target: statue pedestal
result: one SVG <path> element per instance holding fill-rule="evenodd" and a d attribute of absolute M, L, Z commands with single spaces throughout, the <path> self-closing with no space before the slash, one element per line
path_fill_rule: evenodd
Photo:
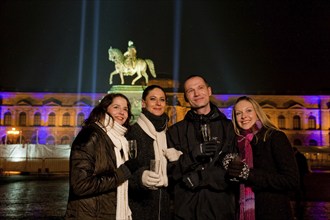
<path fill-rule="evenodd" d="M 125 95 L 129 100 L 131 105 L 131 110 L 134 117 L 131 121 L 132 121 L 132 123 L 136 121 L 141 112 L 142 104 L 141 106 L 142 94 L 144 89 L 142 85 L 115 85 L 111 87 L 112 88 L 108 91 L 108 95 L 110 93 L 121 93 Z"/>

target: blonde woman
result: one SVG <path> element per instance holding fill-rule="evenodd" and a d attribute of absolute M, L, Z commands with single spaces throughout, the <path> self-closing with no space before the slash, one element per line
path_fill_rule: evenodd
<path fill-rule="evenodd" d="M 238 157 L 234 158 L 229 153 L 224 160 L 224 165 L 227 170 L 229 179 L 233 184 L 238 183 L 240 192 L 239 195 L 239 220 L 260 220 L 265 219 L 284 220 L 293 219 L 288 192 L 294 190 L 299 186 L 299 176 L 297 167 L 291 145 L 286 135 L 275 126 L 269 119 L 259 104 L 253 99 L 246 96 L 239 97 L 233 107 L 232 118 L 236 137 L 238 152 Z"/>

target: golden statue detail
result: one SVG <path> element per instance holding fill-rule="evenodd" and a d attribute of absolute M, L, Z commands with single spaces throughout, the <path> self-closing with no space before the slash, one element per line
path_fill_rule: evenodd
<path fill-rule="evenodd" d="M 109 82 L 110 85 L 114 82 L 112 81 L 113 75 L 120 74 L 121 84 L 124 84 L 124 76 L 132 76 L 137 73 L 137 76 L 132 80 L 131 85 L 134 85 L 136 81 L 140 79 L 143 76 L 145 79 L 146 84 L 148 84 L 149 77 L 146 71 L 148 66 L 150 72 L 153 77 L 156 77 L 155 67 L 153 61 L 149 59 L 141 59 L 136 57 L 137 52 L 133 42 L 129 40 L 127 50 L 124 54 L 118 49 L 110 47 L 108 51 L 109 56 L 109 60 L 115 63 L 115 71 L 110 73 Z"/>

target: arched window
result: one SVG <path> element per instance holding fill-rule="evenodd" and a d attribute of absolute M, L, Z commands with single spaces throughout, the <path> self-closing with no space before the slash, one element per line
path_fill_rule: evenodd
<path fill-rule="evenodd" d="M 83 121 L 84 123 L 85 117 L 84 113 L 80 112 L 77 117 L 77 126 L 82 126 Z"/>
<path fill-rule="evenodd" d="M 285 117 L 283 115 L 279 115 L 281 116 L 278 116 L 278 127 L 281 129 L 285 129 L 286 128 L 285 125 Z"/>
<path fill-rule="evenodd" d="M 61 144 L 71 144 L 70 141 L 69 137 L 67 136 L 63 136 L 61 139 Z"/>
<path fill-rule="evenodd" d="M 34 115 L 34 126 L 41 126 L 41 113 L 40 112 L 36 112 Z"/>
<path fill-rule="evenodd" d="M 311 116 L 313 115 L 309 116 L 308 121 L 308 129 L 316 129 L 316 120 L 315 116 Z"/>
<path fill-rule="evenodd" d="M 318 146 L 318 144 L 316 140 L 312 139 L 310 139 L 309 142 L 309 146 Z"/>
<path fill-rule="evenodd" d="M 293 143 L 294 146 L 302 146 L 302 143 L 300 139 L 295 139 Z"/>
<path fill-rule="evenodd" d="M 7 126 L 11 126 L 12 120 L 12 114 L 10 112 L 6 112 L 4 115 L 4 125 Z"/>
<path fill-rule="evenodd" d="M 21 112 L 19 115 L 19 126 L 26 126 L 26 117 L 27 119 L 26 114 L 25 112 Z"/>
<path fill-rule="evenodd" d="M 55 144 L 55 138 L 52 136 L 48 136 L 46 140 L 46 144 L 53 145 Z"/>
<path fill-rule="evenodd" d="M 293 118 L 293 129 L 296 130 L 300 130 L 301 128 L 301 124 L 300 117 L 297 115 L 296 114 Z"/>
<path fill-rule="evenodd" d="M 67 112 L 63 114 L 63 119 L 62 126 L 67 126 L 65 127 L 70 126 L 70 114 Z"/>
<path fill-rule="evenodd" d="M 56 116 L 54 112 L 51 112 L 48 116 L 48 126 L 52 126 L 50 127 L 55 126 L 55 122 Z"/>

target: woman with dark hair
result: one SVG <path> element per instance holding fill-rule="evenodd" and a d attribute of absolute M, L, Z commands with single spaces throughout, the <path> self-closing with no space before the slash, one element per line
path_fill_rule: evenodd
<path fill-rule="evenodd" d="M 246 96 L 238 98 L 233 107 L 232 118 L 236 135 L 236 139 L 238 156 L 227 154 L 223 161 L 224 167 L 227 169 L 229 180 L 239 184 L 239 220 L 260 220 L 264 219 L 285 220 L 293 219 L 290 203 L 289 192 L 295 190 L 299 185 L 299 179 L 298 170 L 291 145 L 286 135 L 275 126 L 269 119 L 259 104 L 253 99 Z"/>
<path fill-rule="evenodd" d="M 137 148 L 138 153 L 137 158 L 141 167 L 133 175 L 129 182 L 129 194 L 130 206 L 132 210 L 133 219 L 153 220 L 157 219 L 170 220 L 170 197 L 168 192 L 167 159 L 176 161 L 180 153 L 173 148 L 167 150 L 166 134 L 168 119 L 168 117 L 165 112 L 166 104 L 166 93 L 162 87 L 155 85 L 146 87 L 142 95 L 142 112 L 137 121 L 132 127 L 131 131 L 127 135 L 127 139 L 133 139 L 137 140 Z M 159 171 L 150 170 L 150 160 L 159 160 Z"/>
<path fill-rule="evenodd" d="M 135 171 L 138 167 L 138 163 L 136 159 L 132 159 L 128 160 L 128 142 L 124 135 L 126 134 L 131 116 L 131 106 L 126 96 L 118 93 L 107 94 L 92 111 L 89 116 L 85 121 L 82 129 L 78 134 L 72 144 L 70 159 L 70 164 L 69 195 L 65 219 L 128 219 L 132 219 L 131 212 L 128 203 L 128 179 Z"/>

